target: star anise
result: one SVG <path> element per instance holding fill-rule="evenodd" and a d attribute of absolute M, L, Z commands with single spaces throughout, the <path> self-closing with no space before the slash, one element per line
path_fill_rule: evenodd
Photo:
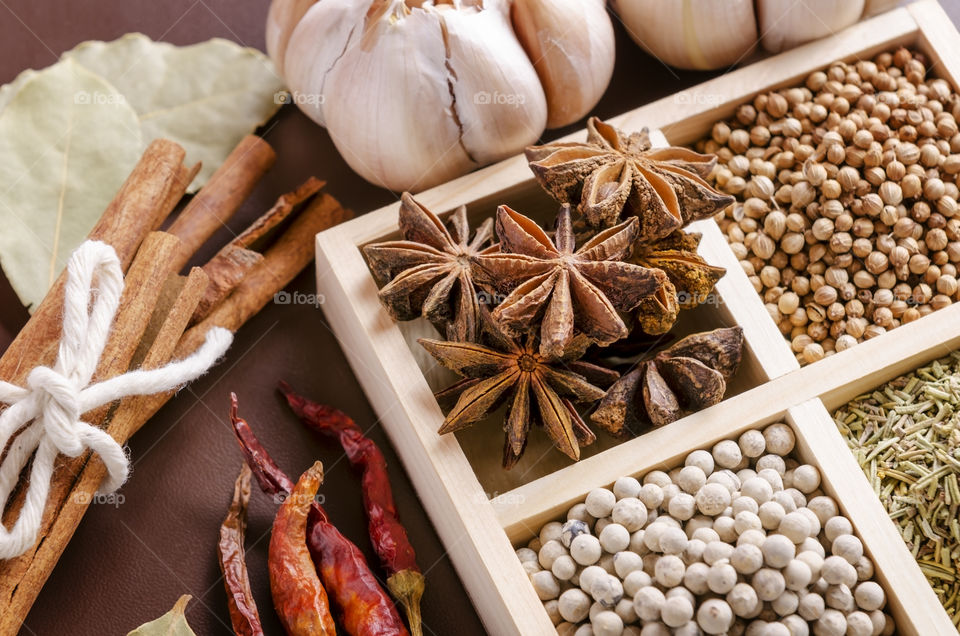
<path fill-rule="evenodd" d="M 700 233 L 688 233 L 678 231 L 651 245 L 638 245 L 629 261 L 644 267 L 662 269 L 667 275 L 671 284 L 658 293 L 644 300 L 634 312 L 640 326 L 647 334 L 656 335 L 666 333 L 675 323 L 679 310 L 694 308 L 707 300 L 716 283 L 725 273 L 725 269 L 709 265 L 697 252 L 701 237 Z"/>
<path fill-rule="evenodd" d="M 558 216 L 553 240 L 533 220 L 503 205 L 498 209 L 496 225 L 500 246 L 500 253 L 480 255 L 474 258 L 475 274 L 478 281 L 509 295 L 494 309 L 493 317 L 512 337 L 528 332 L 540 325 L 540 354 L 559 358 L 574 336 L 575 328 L 600 344 L 609 344 L 626 336 L 629 331 L 617 311 L 630 311 L 644 299 L 658 292 L 669 281 L 663 271 L 624 262 L 636 237 L 638 221 L 634 218 L 599 233 L 576 250 L 569 205 L 563 205 Z"/>
<path fill-rule="evenodd" d="M 505 425 L 504 468 L 510 469 L 521 458 L 533 421 L 540 424 L 556 448 L 574 460 L 579 459 L 581 446 L 589 445 L 596 439 L 571 402 L 595 402 L 604 396 L 604 390 L 587 379 L 608 387 L 619 375 L 615 372 L 586 362 L 574 360 L 585 350 L 587 342 L 581 338 L 565 358 L 544 357 L 538 351 L 536 336 L 530 335 L 519 341 L 508 336 L 490 319 L 484 319 L 483 344 L 420 339 L 420 343 L 440 364 L 466 378 L 437 394 L 438 402 L 457 394 L 458 401 L 447 414 L 439 433 L 444 434 L 460 430 L 486 417 L 505 401 L 510 400 Z M 536 411 L 530 407 L 536 402 Z"/>
<path fill-rule="evenodd" d="M 408 193 L 403 193 L 399 213 L 399 225 L 403 239 L 365 246 L 364 252 L 375 275 L 386 284 L 379 292 L 380 300 L 396 321 L 411 320 L 423 315 L 451 340 L 462 341 L 476 340 L 479 335 L 479 302 L 473 281 L 471 257 L 496 251 L 496 246 L 486 247 L 492 236 L 492 220 L 488 219 L 479 227 L 471 241 L 465 206 L 460 207 L 451 215 L 448 229 L 436 215 L 421 205 Z"/>
<path fill-rule="evenodd" d="M 743 335 L 741 327 L 730 327 L 691 335 L 681 340 L 622 376 L 609 390 L 591 417 L 592 422 L 612 435 L 623 435 L 650 425 L 657 427 L 673 422 L 685 414 L 714 405 L 723 399 L 727 383 L 735 373 L 742 356 Z"/>
<path fill-rule="evenodd" d="M 628 135 L 593 116 L 587 123 L 588 137 L 586 142 L 561 142 L 527 148 L 526 153 L 530 167 L 541 186 L 559 202 L 574 204 L 592 227 L 605 227 L 617 223 L 622 213 L 640 217 L 638 242 L 647 243 L 665 237 L 692 221 L 709 217 L 733 203 L 734 197 L 719 192 L 704 180 L 716 162 L 715 156 L 703 155 L 681 147 L 653 148 L 646 129 Z"/>

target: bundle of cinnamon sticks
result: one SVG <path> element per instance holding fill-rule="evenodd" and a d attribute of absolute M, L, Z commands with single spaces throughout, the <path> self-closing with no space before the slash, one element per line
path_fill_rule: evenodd
<path fill-rule="evenodd" d="M 168 140 L 153 141 L 88 237 L 113 245 L 125 272 L 125 288 L 111 334 L 94 376 L 94 383 L 136 368 L 156 368 L 191 354 L 203 343 L 206 332 L 215 325 L 236 331 L 313 260 L 315 234 L 353 216 L 322 190 L 324 183 L 311 177 L 295 191 L 282 196 L 272 208 L 217 253 L 207 264 L 180 274 L 186 264 L 233 215 L 274 162 L 275 152 L 258 136 L 245 137 L 203 189 L 193 197 L 166 231 L 158 231 L 177 206 L 200 166 L 186 167 L 184 148 Z M 78 458 L 58 457 L 37 543 L 26 554 L 0 562 L 0 634 L 15 634 L 76 529 L 107 471 L 99 458 L 88 453 Z M 0 359 L 0 379 L 21 385 L 34 366 L 53 364 L 60 339 L 65 277 L 63 272 L 31 318 Z M 173 394 L 129 397 L 84 415 L 85 422 L 102 427 L 123 445 Z M 19 512 L 25 492 L 24 474 L 2 517 L 8 528 Z"/>

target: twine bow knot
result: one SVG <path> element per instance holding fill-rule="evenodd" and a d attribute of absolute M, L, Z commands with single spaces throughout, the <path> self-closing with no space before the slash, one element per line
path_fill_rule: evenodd
<path fill-rule="evenodd" d="M 232 341 L 232 334 L 226 329 L 213 328 L 207 334 L 205 343 L 190 357 L 158 369 L 133 371 L 94 384 L 90 383 L 103 352 L 118 308 L 123 286 L 123 272 L 113 247 L 98 241 L 86 241 L 72 254 L 67 267 L 62 335 L 54 367 L 37 366 L 28 374 L 25 388 L 0 380 L 0 402 L 10 405 L 0 415 L 0 450 L 9 447 L 0 467 L 0 512 L 4 509 L 27 461 L 34 457 L 24 503 L 11 530 L 0 524 L 0 559 L 12 558 L 28 550 L 36 541 L 57 454 L 76 457 L 89 449 L 99 455 L 109 475 L 100 489 L 101 494 L 113 492 L 123 484 L 129 473 L 129 462 L 123 447 L 105 431 L 81 420 L 81 414 L 123 397 L 164 392 L 178 387 L 202 375 L 224 354 Z"/>

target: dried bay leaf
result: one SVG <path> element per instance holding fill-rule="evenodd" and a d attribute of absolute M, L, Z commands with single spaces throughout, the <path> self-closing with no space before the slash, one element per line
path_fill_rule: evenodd
<path fill-rule="evenodd" d="M 69 60 L 64 60 L 40 72 L 20 76 L 13 84 L 21 84 L 0 113 L 0 176 L 0 265 L 20 299 L 33 311 L 63 268 L 69 255 L 85 238 L 140 156 L 142 139 L 136 114 L 117 90 L 103 79 Z"/>
<path fill-rule="evenodd" d="M 190 628 L 185 616 L 185 610 L 188 602 L 192 599 L 192 595 L 182 595 L 170 611 L 153 621 L 144 624 L 127 634 L 127 636 L 196 636 L 195 632 Z"/>
<path fill-rule="evenodd" d="M 63 55 L 112 83 L 138 114 L 142 127 L 144 144 L 161 137 L 176 141 L 186 149 L 188 165 L 201 160 L 202 168 L 188 191 L 193 192 L 203 185 L 241 139 L 271 117 L 280 107 L 282 100 L 275 98 L 285 86 L 268 58 L 258 51 L 218 38 L 184 47 L 153 41 L 143 34 L 132 33 L 111 42 L 91 41 L 82 43 Z"/>

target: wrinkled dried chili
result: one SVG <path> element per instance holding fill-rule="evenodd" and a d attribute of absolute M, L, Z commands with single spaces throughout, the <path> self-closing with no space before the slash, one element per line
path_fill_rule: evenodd
<path fill-rule="evenodd" d="M 340 611 L 340 620 L 347 632 L 354 636 L 406 636 L 408 633 L 390 598 L 383 590 L 359 549 L 338 531 L 329 520 L 323 508 L 314 500 L 308 520 L 307 544 L 321 578 L 333 597 L 335 604 Z M 236 396 L 232 395 L 231 419 L 234 431 L 247 462 L 263 491 L 270 495 L 285 495 L 293 489 L 293 482 L 275 463 L 259 441 L 246 421 L 238 417 Z"/>
<path fill-rule="evenodd" d="M 362 471 L 362 485 L 370 539 L 388 575 L 388 586 L 392 594 L 404 606 L 412 634 L 421 635 L 420 601 L 424 590 L 424 578 L 416 562 L 415 552 L 397 515 L 383 454 L 374 442 L 367 438 L 352 419 L 340 410 L 313 402 L 295 393 L 286 382 L 281 381 L 278 386 L 293 411 L 308 426 L 324 435 L 338 439 L 352 466 Z"/>
<path fill-rule="evenodd" d="M 283 502 L 274 520 L 269 547 L 269 569 L 270 585 L 276 611 L 289 636 L 332 636 L 337 634 L 325 589 L 321 583 L 307 546 L 307 522 L 310 509 L 323 478 L 322 464 L 317 462 L 303 474 Z"/>
<path fill-rule="evenodd" d="M 233 498 L 227 514 L 221 526 L 218 545 L 218 558 L 228 599 L 228 607 L 234 632 L 239 636 L 263 636 L 263 631 L 255 601 L 252 594 L 245 560 L 244 545 L 247 510 L 250 494 L 250 468 L 244 463 L 236 481 Z"/>

